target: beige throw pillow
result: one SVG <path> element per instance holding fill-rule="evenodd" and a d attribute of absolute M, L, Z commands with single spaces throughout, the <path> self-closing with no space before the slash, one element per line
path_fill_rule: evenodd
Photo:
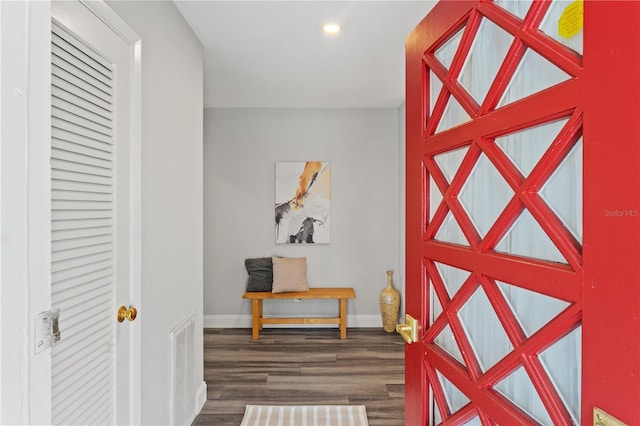
<path fill-rule="evenodd" d="M 273 269 L 273 284 L 272 293 L 299 292 L 304 292 L 309 290 L 306 274 L 307 274 L 307 265 L 305 257 L 299 258 L 292 258 L 272 257 Z"/>

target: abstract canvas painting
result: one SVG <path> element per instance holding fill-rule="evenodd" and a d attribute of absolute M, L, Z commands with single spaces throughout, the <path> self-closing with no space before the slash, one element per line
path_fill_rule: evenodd
<path fill-rule="evenodd" d="M 328 244 L 330 240 L 330 200 L 331 196 L 330 183 L 330 163 L 320 161 L 309 161 L 307 162 L 276 162 L 275 175 L 275 209 L 276 243 L 289 244 Z"/>

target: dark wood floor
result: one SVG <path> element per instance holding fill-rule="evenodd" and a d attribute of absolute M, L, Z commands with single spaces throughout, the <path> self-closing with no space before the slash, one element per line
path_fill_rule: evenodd
<path fill-rule="evenodd" d="M 347 339 L 339 340 L 339 330 L 329 328 L 311 329 L 307 328 L 289 329 L 265 328 L 258 341 L 252 341 L 250 329 L 204 329 L 204 373 L 208 388 L 208 400 L 193 425 L 239 426 L 246 404 L 267 405 L 332 405 L 365 404 L 370 425 L 396 426 L 404 424 L 404 340 L 395 333 L 386 333 L 381 329 L 349 329 Z"/>

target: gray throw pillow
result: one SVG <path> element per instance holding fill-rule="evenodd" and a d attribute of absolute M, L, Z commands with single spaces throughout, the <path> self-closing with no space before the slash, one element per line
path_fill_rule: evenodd
<path fill-rule="evenodd" d="M 273 266 L 271 257 L 265 258 L 245 259 L 245 266 L 249 276 L 246 289 L 247 292 L 271 292 L 273 284 Z"/>

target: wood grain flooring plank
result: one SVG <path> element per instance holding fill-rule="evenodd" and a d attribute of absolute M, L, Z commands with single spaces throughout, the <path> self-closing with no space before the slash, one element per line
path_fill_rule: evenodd
<path fill-rule="evenodd" d="M 337 329 L 321 328 L 266 328 L 261 331 L 260 340 L 251 340 L 251 329 L 204 329 L 204 373 L 208 388 L 208 400 L 192 425 L 239 426 L 246 404 L 267 405 L 333 405 L 362 404 L 366 406 L 370 425 L 398 426 L 404 424 L 404 341 L 396 333 L 386 333 L 380 329 L 349 329 L 347 339 L 341 340 Z"/>

